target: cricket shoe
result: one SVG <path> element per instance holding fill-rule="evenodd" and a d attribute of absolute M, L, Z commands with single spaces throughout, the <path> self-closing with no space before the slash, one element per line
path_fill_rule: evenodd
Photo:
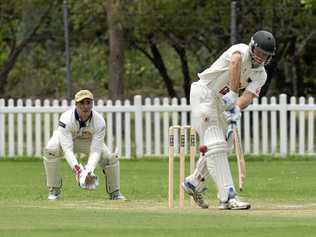
<path fill-rule="evenodd" d="M 113 200 L 118 200 L 125 201 L 126 199 L 119 190 L 116 191 L 110 194 L 110 198 L 108 199 Z"/>
<path fill-rule="evenodd" d="M 243 210 L 250 209 L 251 207 L 251 205 L 249 203 L 241 201 L 239 199 L 236 195 L 235 197 L 230 199 L 226 202 L 220 202 L 219 206 L 217 207 L 221 210 Z"/>
<path fill-rule="evenodd" d="M 204 193 L 206 192 L 207 188 L 202 189 L 202 191 L 197 191 L 194 185 L 188 181 L 185 180 L 181 185 L 183 189 L 188 195 L 192 196 L 194 200 L 198 206 L 204 209 L 208 208 L 209 204 L 208 203 L 206 199 L 205 201 Z"/>
<path fill-rule="evenodd" d="M 50 201 L 54 201 L 59 199 L 60 198 L 61 188 L 57 187 L 49 187 L 48 190 L 49 194 L 48 195 L 48 200 Z"/>

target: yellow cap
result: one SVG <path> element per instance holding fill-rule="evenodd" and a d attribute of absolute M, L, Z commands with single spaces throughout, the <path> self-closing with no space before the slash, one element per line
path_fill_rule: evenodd
<path fill-rule="evenodd" d="M 93 94 L 88 90 L 82 90 L 78 91 L 75 95 L 75 102 L 79 102 L 85 99 L 89 99 L 93 100 L 94 98 L 93 99 Z"/>

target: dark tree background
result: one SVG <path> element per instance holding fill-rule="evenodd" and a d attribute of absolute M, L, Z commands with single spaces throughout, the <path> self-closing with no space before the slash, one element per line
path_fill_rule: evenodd
<path fill-rule="evenodd" d="M 106 0 L 84 1 L 68 0 L 70 18 L 69 23 L 71 62 L 74 91 L 83 88 L 92 89 L 98 98 L 108 99 L 128 98 L 136 94 L 151 96 L 188 97 L 191 83 L 198 78 L 196 74 L 211 64 L 230 44 L 230 24 L 231 0 L 183 0 L 179 1 L 167 0 Z M 67 90 L 65 80 L 66 72 L 62 0 L 24 0 L 20 1 L 2 0 L 0 4 L 0 90 L 2 98 L 65 98 Z M 316 39 L 315 18 L 316 6 L 315 0 L 295 0 L 291 1 L 275 0 L 236 0 L 237 6 L 237 41 L 249 44 L 251 35 L 260 28 L 272 31 L 277 41 L 277 53 L 272 62 L 267 68 L 268 80 L 262 91 L 263 95 L 271 96 L 281 93 L 297 96 L 316 96 L 316 65 L 315 61 Z"/>

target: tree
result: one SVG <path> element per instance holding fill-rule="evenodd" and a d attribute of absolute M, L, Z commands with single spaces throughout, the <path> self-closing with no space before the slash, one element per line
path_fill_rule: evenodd
<path fill-rule="evenodd" d="M 124 59 L 125 42 L 124 35 L 124 31 L 122 23 L 122 11 L 121 0 L 106 0 L 106 9 L 108 24 L 110 53 L 109 58 L 109 78 L 108 83 L 109 95 L 112 100 L 122 99 L 124 94 Z"/>
<path fill-rule="evenodd" d="M 137 93 L 149 96 L 189 97 L 189 88 L 196 75 L 210 65 L 226 49 L 230 46 L 230 0 L 195 1 L 187 0 L 174 1 L 170 0 L 108 0 L 82 1 L 68 0 L 70 12 L 70 47 L 74 90 L 85 88 L 95 91 L 96 97 L 109 97 L 113 99 L 124 96 L 131 96 Z M 43 0 L 17 1 L 2 0 L 0 4 L 0 70 L 3 75 L 0 80 L 1 97 L 31 97 L 44 98 L 48 97 L 63 98 L 66 90 L 65 82 L 64 37 L 61 6 L 62 0 L 47 1 Z M 315 0 L 298 0 L 292 1 L 276 0 L 236 0 L 238 4 L 238 25 L 239 41 L 247 44 L 255 31 L 261 29 L 271 30 L 277 41 L 277 53 L 268 67 L 268 79 L 261 95 L 275 95 L 281 92 L 296 95 L 316 94 L 315 67 L 316 36 L 314 27 L 315 17 Z M 49 4 L 53 4 L 45 18 L 44 13 Z M 109 94 L 116 91 L 117 95 Z"/>
<path fill-rule="evenodd" d="M 173 74 L 182 74 L 182 83 L 183 93 L 187 99 L 189 99 L 190 87 L 192 75 L 196 75 L 196 69 L 200 69 L 202 65 L 194 66 L 202 61 L 200 57 L 205 57 L 209 60 L 208 55 L 215 55 L 223 49 L 213 45 L 217 42 L 222 42 L 223 37 L 229 39 L 229 30 L 223 29 L 223 23 L 229 19 L 223 14 L 216 14 L 219 12 L 229 12 L 229 8 L 222 7 L 223 1 L 169 1 L 137 1 L 137 4 L 130 4 L 128 8 L 129 12 L 127 23 L 128 27 L 128 38 L 130 45 L 144 54 L 152 63 L 157 69 L 164 83 L 170 97 L 178 97 L 179 92 L 175 90 L 177 82 L 171 72 L 167 65 L 171 48 L 176 54 L 171 55 L 173 61 L 177 63 L 178 70 Z M 216 36 L 211 33 L 217 33 Z M 194 70 L 191 70 L 192 64 Z M 226 36 L 224 32 L 228 32 Z M 214 12 L 214 17 L 211 16 Z"/>
<path fill-rule="evenodd" d="M 8 81 L 8 77 L 16 62 L 20 54 L 25 47 L 33 41 L 36 34 L 39 30 L 44 21 L 47 17 L 55 1 L 51 1 L 50 3 L 43 6 L 39 3 L 34 2 L 31 6 L 19 5 L 13 1 L 4 1 L 0 3 L 1 15 L 0 21 L 2 26 L 3 26 L 0 33 L 0 44 L 2 48 L 6 49 L 5 56 L 2 55 L 1 65 L 0 72 L 0 93 L 3 94 Z M 39 19 L 34 19 L 38 15 L 35 15 L 34 10 L 34 6 L 39 7 L 40 15 Z"/>
<path fill-rule="evenodd" d="M 315 16 L 312 6 L 312 1 L 305 1 L 309 3 L 303 4 L 304 1 L 275 1 L 271 0 L 259 1 L 244 0 L 240 2 L 243 17 L 240 23 L 242 31 L 240 32 L 243 38 L 250 37 L 253 31 L 264 29 L 270 30 L 275 35 L 277 44 L 277 52 L 271 64 L 267 67 L 268 77 L 267 82 L 262 91 L 262 95 L 273 95 L 281 93 L 279 92 L 290 94 L 288 95 L 302 96 L 306 95 L 306 88 L 304 83 L 306 70 L 306 64 L 304 61 L 304 55 L 309 53 L 307 47 L 315 37 L 316 32 L 312 23 L 316 21 Z"/>

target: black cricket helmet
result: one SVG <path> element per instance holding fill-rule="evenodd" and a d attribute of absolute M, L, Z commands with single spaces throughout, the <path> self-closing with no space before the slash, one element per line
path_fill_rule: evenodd
<path fill-rule="evenodd" d="M 267 65 L 271 60 L 273 55 L 275 55 L 276 47 L 276 42 L 274 37 L 271 33 L 267 31 L 261 30 L 262 31 L 257 31 L 252 37 L 249 45 L 250 47 L 250 53 L 253 63 L 253 64 L 258 66 L 262 64 Z"/>

